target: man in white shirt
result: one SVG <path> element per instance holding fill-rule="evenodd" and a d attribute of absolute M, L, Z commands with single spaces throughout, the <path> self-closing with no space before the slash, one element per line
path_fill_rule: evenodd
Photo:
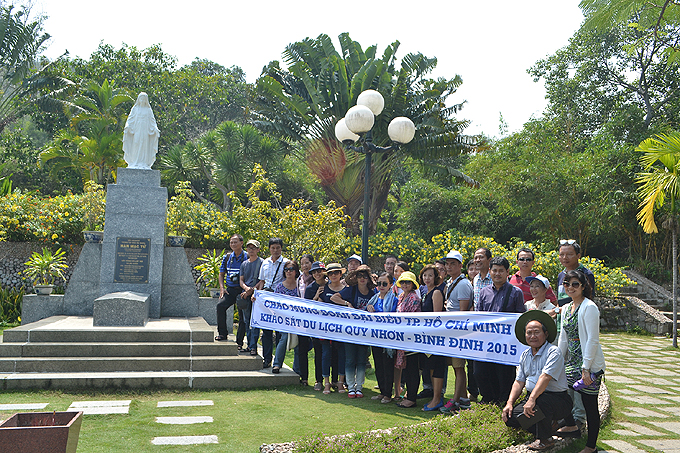
<path fill-rule="evenodd" d="M 282 282 L 284 278 L 283 271 L 285 264 L 288 260 L 282 256 L 283 241 L 279 238 L 270 238 L 269 245 L 270 257 L 264 260 L 261 266 L 259 276 L 259 280 L 256 286 L 256 290 L 274 291 L 277 285 Z M 273 331 L 262 329 L 263 368 L 267 368 L 271 366 L 273 350 Z"/>

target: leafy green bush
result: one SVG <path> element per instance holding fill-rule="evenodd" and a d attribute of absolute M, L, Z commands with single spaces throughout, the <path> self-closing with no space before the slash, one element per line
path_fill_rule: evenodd
<path fill-rule="evenodd" d="M 330 438 L 321 436 L 296 442 L 295 451 L 303 453 L 323 453 L 346 452 L 365 453 L 378 451 L 388 453 L 423 453 L 444 451 L 454 453 L 483 453 L 506 448 L 512 445 L 523 442 L 530 437 L 527 433 L 509 428 L 501 421 L 501 412 L 499 408 L 489 405 L 476 405 L 470 410 L 461 412 L 455 417 L 439 415 L 429 422 L 415 425 L 394 428 L 389 432 L 377 432 L 355 433 Z"/>
<path fill-rule="evenodd" d="M 24 292 L 0 288 L 0 324 L 17 324 L 20 320 L 22 299 L 23 301 Z"/>

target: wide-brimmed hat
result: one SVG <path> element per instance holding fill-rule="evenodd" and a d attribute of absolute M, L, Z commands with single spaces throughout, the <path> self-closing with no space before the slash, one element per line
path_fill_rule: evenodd
<path fill-rule="evenodd" d="M 348 273 L 345 278 L 345 282 L 350 286 L 358 285 L 358 277 L 357 279 L 359 273 L 364 273 L 368 275 L 368 280 L 367 284 L 370 289 L 375 288 L 375 284 L 373 281 L 371 274 L 371 270 L 368 265 L 362 264 L 355 270 Z"/>
<path fill-rule="evenodd" d="M 338 263 L 331 263 L 326 266 L 326 271 L 327 273 L 335 271 L 338 271 L 345 272 L 346 269 L 342 267 L 342 265 Z"/>
<path fill-rule="evenodd" d="M 542 283 L 546 290 L 550 288 L 550 284 L 549 280 L 545 277 L 539 274 L 540 275 L 534 276 L 530 276 L 525 278 L 526 282 L 530 284 L 532 281 L 536 280 Z"/>
<path fill-rule="evenodd" d="M 326 271 L 326 267 L 324 263 L 319 261 L 315 261 L 312 265 L 309 272 L 311 272 L 317 270 L 321 270 L 325 272 Z"/>
<path fill-rule="evenodd" d="M 528 345 L 526 338 L 526 325 L 532 321 L 538 321 L 547 328 L 548 332 L 547 337 L 547 342 L 553 343 L 557 335 L 557 328 L 555 322 L 549 314 L 541 310 L 529 310 L 519 317 L 515 325 L 515 334 L 518 340 L 523 344 Z"/>
<path fill-rule="evenodd" d="M 355 254 L 354 254 L 349 257 L 348 257 L 346 261 L 349 263 L 352 260 L 356 260 L 361 264 L 363 264 L 362 258 L 359 255 Z"/>
<path fill-rule="evenodd" d="M 419 283 L 418 285 L 417 279 L 414 273 L 409 271 L 404 271 L 400 276 L 396 283 L 398 287 L 401 287 L 401 282 L 404 281 L 408 281 L 413 283 L 414 285 L 414 289 L 418 289 L 419 287 Z"/>

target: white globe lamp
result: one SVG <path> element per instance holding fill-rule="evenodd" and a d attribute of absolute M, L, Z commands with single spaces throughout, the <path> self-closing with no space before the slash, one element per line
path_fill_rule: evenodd
<path fill-rule="evenodd" d="M 375 116 L 379 115 L 384 109 L 384 98 L 378 91 L 374 90 L 368 90 L 361 92 L 357 99 L 357 105 L 363 105 L 367 107 L 372 111 Z"/>
<path fill-rule="evenodd" d="M 336 123 L 335 129 L 335 133 L 336 137 L 339 141 L 343 143 L 347 143 L 354 142 L 360 138 L 360 136 L 354 133 L 347 128 L 344 117 Z"/>
<path fill-rule="evenodd" d="M 392 141 L 401 144 L 407 144 L 414 138 L 415 132 L 415 125 L 408 117 L 395 117 L 390 123 L 388 127 L 388 135 Z"/>
<path fill-rule="evenodd" d="M 348 129 L 355 134 L 362 134 L 371 130 L 374 124 L 375 117 L 372 111 L 368 107 L 361 105 L 357 105 L 350 108 L 347 112 L 345 118 L 345 123 Z"/>

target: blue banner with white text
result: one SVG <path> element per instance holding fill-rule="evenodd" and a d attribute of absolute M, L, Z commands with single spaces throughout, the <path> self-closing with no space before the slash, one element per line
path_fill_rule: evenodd
<path fill-rule="evenodd" d="M 520 314 L 512 313 L 478 312 L 396 313 L 375 313 L 263 291 L 256 291 L 253 300 L 251 319 L 251 327 L 325 339 L 416 352 L 513 365 L 517 365 L 521 354 L 527 347 L 519 342 L 514 335 L 515 324 Z"/>

